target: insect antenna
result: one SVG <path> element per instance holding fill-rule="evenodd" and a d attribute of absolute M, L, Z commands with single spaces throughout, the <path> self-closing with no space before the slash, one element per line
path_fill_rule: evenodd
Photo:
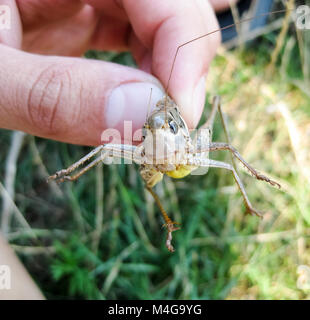
<path fill-rule="evenodd" d="M 167 97 L 170 83 L 175 64 L 178 53 L 181 48 L 191 43 L 206 37 L 213 34 L 233 27 L 252 20 L 273 14 L 284 13 L 288 11 L 292 11 L 295 9 L 287 7 L 289 8 L 273 11 L 271 11 L 259 14 L 255 16 L 247 18 L 237 21 L 234 23 L 218 29 L 207 33 L 197 37 L 182 44 L 178 46 L 175 52 L 173 60 L 168 79 L 167 84 L 165 90 L 166 94 L 165 101 L 165 114 L 166 116 L 166 111 Z"/>
<path fill-rule="evenodd" d="M 147 122 L 150 112 L 150 108 L 151 102 L 152 92 L 153 88 L 151 88 L 149 98 L 147 110 L 146 121 Z"/>

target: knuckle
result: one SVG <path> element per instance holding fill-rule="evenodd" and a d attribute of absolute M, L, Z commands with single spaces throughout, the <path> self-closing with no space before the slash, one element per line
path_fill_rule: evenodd
<path fill-rule="evenodd" d="M 45 135 L 53 135 L 62 133 L 63 128 L 66 128 L 63 122 L 70 117 L 63 117 L 63 107 L 69 103 L 70 91 L 72 79 L 71 74 L 72 66 L 66 66 L 58 64 L 54 64 L 44 69 L 35 80 L 31 86 L 28 94 L 27 109 L 31 125 Z"/>

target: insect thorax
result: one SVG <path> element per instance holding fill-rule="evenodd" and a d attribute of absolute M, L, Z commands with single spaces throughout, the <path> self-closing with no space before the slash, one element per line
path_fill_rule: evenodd
<path fill-rule="evenodd" d="M 188 175 L 195 167 L 187 165 L 187 159 L 188 155 L 193 149 L 193 147 L 187 126 L 181 115 L 178 106 L 170 97 L 166 96 L 157 103 L 155 110 L 151 113 L 146 122 L 143 129 L 143 142 L 145 158 L 147 159 L 147 164 L 141 166 L 140 171 L 142 177 L 148 186 L 152 187 L 160 181 L 164 174 L 174 178 L 182 178 Z"/>

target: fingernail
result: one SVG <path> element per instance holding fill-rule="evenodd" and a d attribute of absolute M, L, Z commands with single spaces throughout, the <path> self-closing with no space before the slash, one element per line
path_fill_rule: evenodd
<path fill-rule="evenodd" d="M 123 84 L 113 90 L 110 95 L 104 113 L 104 122 L 106 128 L 121 128 L 124 121 L 133 121 L 133 128 L 142 128 L 142 127 L 146 120 L 148 109 L 149 106 L 150 111 L 155 107 L 157 102 L 164 97 L 164 92 L 157 86 L 152 83 L 140 82 L 133 82 L 129 83 Z"/>
<path fill-rule="evenodd" d="M 192 122 L 196 128 L 199 121 L 205 104 L 206 92 L 206 75 L 205 75 L 200 78 L 193 92 L 192 106 L 193 110 L 192 117 Z"/>

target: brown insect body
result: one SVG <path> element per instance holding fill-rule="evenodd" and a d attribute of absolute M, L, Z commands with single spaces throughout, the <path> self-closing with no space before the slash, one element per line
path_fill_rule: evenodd
<path fill-rule="evenodd" d="M 162 178 L 164 174 L 174 178 L 182 178 L 189 174 L 193 170 L 198 167 L 187 165 L 187 158 L 188 154 L 192 153 L 194 149 L 187 126 L 181 115 L 178 107 L 171 98 L 167 96 L 158 102 L 155 109 L 149 117 L 143 128 L 143 144 L 144 154 L 150 164 L 141 164 L 140 169 L 140 173 L 147 186 L 151 188 L 155 186 Z"/>

